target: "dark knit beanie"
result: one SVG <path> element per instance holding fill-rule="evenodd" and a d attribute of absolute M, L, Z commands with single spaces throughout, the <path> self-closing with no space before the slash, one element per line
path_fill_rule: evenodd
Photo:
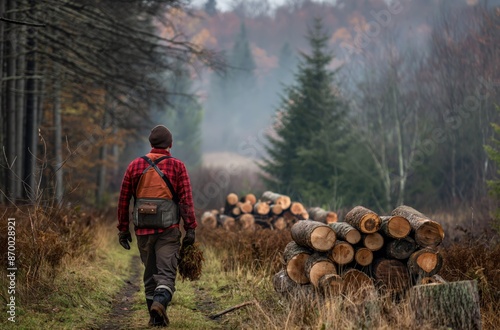
<path fill-rule="evenodd" d="M 152 147 L 157 148 L 164 149 L 168 148 L 172 146 L 172 135 L 170 131 L 166 127 L 162 125 L 158 125 L 151 130 L 151 132 L 149 136 L 149 140 Z"/>

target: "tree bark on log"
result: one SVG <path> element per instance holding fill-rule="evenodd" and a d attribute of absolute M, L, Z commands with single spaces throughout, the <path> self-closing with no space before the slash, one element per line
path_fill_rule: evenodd
<path fill-rule="evenodd" d="M 403 216 L 409 221 L 413 231 L 414 231 L 414 238 L 417 244 L 422 247 L 429 247 L 431 248 L 436 247 L 441 243 L 444 238 L 444 232 L 440 224 L 428 218 L 428 217 L 414 209 L 408 206 L 402 205 L 393 210 L 391 214 L 395 216 Z"/>
<path fill-rule="evenodd" d="M 365 247 L 356 247 L 355 250 L 355 254 L 354 258 L 357 264 L 361 266 L 366 266 L 370 265 L 373 261 L 373 252 L 369 249 Z"/>
<path fill-rule="evenodd" d="M 337 222 L 338 221 L 338 217 L 336 213 L 331 211 L 327 211 L 319 207 L 313 207 L 308 209 L 308 212 L 310 216 L 310 219 L 328 224 Z"/>
<path fill-rule="evenodd" d="M 277 273 L 273 276 L 273 280 L 272 280 L 275 291 L 281 295 L 285 296 L 290 294 L 294 291 L 298 289 L 299 284 L 298 284 L 289 277 L 284 269 L 282 269 Z"/>
<path fill-rule="evenodd" d="M 432 276 L 435 274 L 437 274 L 442 267 L 443 263 L 443 259 L 441 254 L 437 251 L 429 248 L 418 250 L 411 254 L 407 262 L 408 269 L 411 274 L 419 278 L 428 277 Z"/>
<path fill-rule="evenodd" d="M 386 259 L 380 258 L 375 261 L 373 265 L 373 276 L 378 282 L 377 284 L 382 287 L 383 290 L 387 292 L 398 294 L 404 293 L 411 285 L 411 279 L 407 268 L 405 264 L 399 260 L 391 259 Z"/>
<path fill-rule="evenodd" d="M 481 320 L 479 295 L 478 292 L 477 283 L 474 279 L 473 281 L 462 281 L 439 284 L 418 285 L 413 287 L 410 292 L 410 304 L 411 308 L 414 312 L 415 322 L 420 325 L 426 325 L 431 324 L 434 329 L 442 328 L 451 329 L 478 330 L 482 328 Z"/>
<path fill-rule="evenodd" d="M 332 223 L 328 224 L 335 232 L 338 238 L 342 240 L 344 240 L 351 244 L 357 244 L 361 239 L 361 235 L 359 231 L 358 230 L 347 223 L 343 222 L 335 222 L 337 223 Z"/>
<path fill-rule="evenodd" d="M 314 252 L 308 248 L 299 245 L 293 241 L 286 245 L 284 250 L 283 255 L 284 262 L 286 266 L 286 272 L 289 277 L 295 282 L 299 284 L 306 284 L 310 282 L 305 272 L 305 264 L 310 255 Z"/>
<path fill-rule="evenodd" d="M 283 195 L 269 191 L 267 191 L 263 193 L 260 200 L 265 202 L 268 201 L 272 202 L 272 204 L 279 204 L 282 206 L 283 210 L 287 210 L 291 205 L 291 200 L 289 196 Z"/>
<path fill-rule="evenodd" d="M 381 226 L 379 231 L 387 237 L 396 239 L 400 239 L 404 238 L 409 235 L 412 228 L 409 221 L 405 218 L 401 216 L 381 216 Z"/>
<path fill-rule="evenodd" d="M 349 263 L 353 261 L 354 259 L 354 253 L 355 255 L 354 249 L 352 245 L 345 241 L 343 241 L 337 240 L 334 245 L 334 246 L 331 251 L 331 257 L 334 262 L 339 265 L 344 265 Z"/>
<path fill-rule="evenodd" d="M 316 221 L 308 220 L 301 220 L 294 224 L 291 229 L 291 234 L 293 239 L 297 244 L 311 248 L 317 251 L 324 252 L 330 250 L 333 246 L 336 240 L 336 235 L 332 228 L 325 224 Z"/>
<path fill-rule="evenodd" d="M 381 222 L 380 217 L 374 212 L 362 206 L 356 206 L 350 211 L 346 214 L 345 218 L 345 222 L 357 229 L 361 232 L 366 234 L 373 233 L 379 230 Z"/>
<path fill-rule="evenodd" d="M 328 255 L 324 253 L 315 252 L 309 256 L 305 264 L 305 272 L 310 282 L 315 288 L 319 288 L 319 281 L 324 275 L 331 274 L 337 274 L 335 265 Z"/>
<path fill-rule="evenodd" d="M 384 239 L 383 237 L 380 233 L 376 232 L 375 233 L 367 234 L 363 234 L 362 237 L 362 241 L 364 246 L 372 251 L 377 251 L 381 249 L 384 245 Z"/>
<path fill-rule="evenodd" d="M 390 258 L 399 259 L 401 260 L 409 258 L 411 254 L 415 251 L 417 247 L 416 243 L 412 237 L 408 236 L 402 239 L 389 240 L 386 244 L 385 247 L 386 256 Z"/>

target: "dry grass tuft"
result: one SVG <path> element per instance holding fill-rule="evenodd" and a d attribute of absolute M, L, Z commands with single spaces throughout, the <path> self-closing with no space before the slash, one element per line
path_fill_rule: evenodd
<path fill-rule="evenodd" d="M 199 243 L 194 244 L 186 247 L 182 246 L 180 253 L 180 261 L 178 267 L 179 274 L 184 282 L 185 279 L 192 281 L 198 280 L 201 276 L 204 259 L 202 250 L 199 247 Z"/>

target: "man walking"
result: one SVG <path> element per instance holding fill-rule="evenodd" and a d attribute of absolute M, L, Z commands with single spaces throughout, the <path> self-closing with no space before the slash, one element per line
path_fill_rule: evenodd
<path fill-rule="evenodd" d="M 179 257 L 181 233 L 179 227 L 180 217 L 182 217 L 186 234 L 182 242 L 184 246 L 192 245 L 195 240 L 195 230 L 197 223 L 195 219 L 191 185 L 185 166 L 181 161 L 172 157 L 170 151 L 172 144 L 172 133 L 164 126 L 160 125 L 153 128 L 150 134 L 149 139 L 152 149 L 147 155 L 136 159 L 130 163 L 124 176 L 121 188 L 118 207 L 118 218 L 119 242 L 125 249 L 129 250 L 132 239 L 129 229 L 129 207 L 131 198 L 134 197 L 134 205 L 132 216 L 138 246 L 142 263 L 145 264 L 144 281 L 146 300 L 150 316 L 149 325 L 156 326 L 167 326 L 169 322 L 166 310 L 175 291 L 175 282 Z"/>

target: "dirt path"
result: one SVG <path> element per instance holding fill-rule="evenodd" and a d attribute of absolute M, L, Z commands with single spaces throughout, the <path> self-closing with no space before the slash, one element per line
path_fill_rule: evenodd
<path fill-rule="evenodd" d="M 131 260 L 130 268 L 131 272 L 130 277 L 125 282 L 125 284 L 119 293 L 114 297 L 113 304 L 111 311 L 98 329 L 104 330 L 129 329 L 131 328 L 127 320 L 129 320 L 133 312 L 134 295 L 140 290 L 141 276 L 140 260 L 138 256 L 134 256 Z"/>

